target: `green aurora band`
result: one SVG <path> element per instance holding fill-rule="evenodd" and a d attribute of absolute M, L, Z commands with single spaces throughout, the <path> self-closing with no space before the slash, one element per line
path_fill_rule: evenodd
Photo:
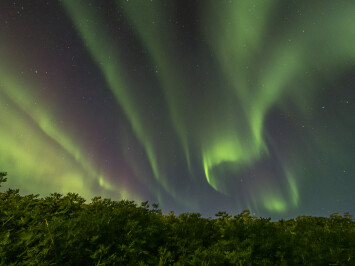
<path fill-rule="evenodd" d="M 216 53 L 222 72 L 236 97 L 236 105 L 242 106 L 244 117 L 236 116 L 235 121 L 239 125 L 229 137 L 216 132 L 215 139 L 209 139 L 206 143 L 213 143 L 203 153 L 203 160 L 206 176 L 210 184 L 219 191 L 221 186 L 217 185 L 219 176 L 211 176 L 210 172 L 223 162 L 230 161 L 237 163 L 252 163 L 260 157 L 262 152 L 267 156 L 267 147 L 263 138 L 263 126 L 265 117 L 273 106 L 284 101 L 287 96 L 295 101 L 302 110 L 308 105 L 306 94 L 317 88 L 313 87 L 312 81 L 304 74 L 306 69 L 317 68 L 319 72 L 332 71 L 341 71 L 338 67 L 354 58 L 354 50 L 350 44 L 355 44 L 355 33 L 354 20 L 351 19 L 354 6 L 350 1 L 340 1 L 349 8 L 336 8 L 339 4 L 328 1 L 324 2 L 323 9 L 333 10 L 334 14 L 329 18 L 319 13 L 312 13 L 320 7 L 315 3 L 307 3 L 299 8 L 306 11 L 298 22 L 286 31 L 272 34 L 273 39 L 265 43 L 270 35 L 270 29 L 272 25 L 275 10 L 274 6 L 279 1 L 252 0 L 254 1 L 233 1 L 224 5 L 214 1 L 210 1 L 206 13 L 206 22 L 211 25 L 206 35 L 210 42 L 211 47 Z M 299 195 L 295 178 L 291 174 L 293 169 L 285 169 L 285 176 L 288 180 L 290 201 L 281 196 L 281 191 L 277 192 L 276 187 L 261 190 L 256 194 L 261 195 L 260 200 L 254 199 L 255 206 L 263 204 L 268 211 L 284 212 L 293 206 L 298 206 Z M 328 30 L 337 36 L 331 39 L 326 36 Z M 312 47 L 327 47 L 326 51 Z M 245 135 L 241 134 L 245 128 L 249 129 Z M 294 94 L 302 95 L 304 98 L 296 98 Z M 256 70 L 253 66 L 257 61 L 259 65 Z M 260 64 L 264 64 L 263 71 L 260 71 Z M 230 126 L 226 124 L 222 131 Z M 328 42 L 326 46 L 321 44 Z M 243 143 L 249 143 L 246 147 Z"/>
<path fill-rule="evenodd" d="M 347 3 L 350 7 L 339 10 L 330 19 L 318 14 L 315 18 L 312 12 L 303 14 L 303 18 L 292 29 L 279 33 L 275 39 L 266 44 L 268 29 L 272 22 L 274 8 L 278 1 L 253 0 L 255 1 L 233 1 L 223 4 L 217 1 L 209 1 L 203 18 L 208 26 L 206 32 L 206 38 L 210 40 L 210 47 L 216 54 L 227 85 L 222 86 L 219 90 L 232 90 L 235 97 L 231 105 L 237 107 L 233 113 L 228 107 L 221 111 L 214 107 L 212 114 L 203 105 L 200 117 L 207 115 L 208 124 L 199 121 L 187 122 L 189 117 L 179 117 L 185 114 L 183 102 L 188 94 L 181 85 L 183 78 L 177 77 L 172 62 L 177 62 L 178 58 L 174 52 L 174 28 L 167 27 L 166 18 L 173 12 L 165 4 L 163 12 L 162 2 L 156 1 L 152 4 L 135 1 L 125 2 L 116 1 L 122 5 L 134 29 L 151 55 L 152 63 L 160 69 L 159 79 L 164 90 L 174 125 L 187 155 L 189 150 L 186 129 L 191 129 L 192 124 L 197 125 L 193 139 L 194 143 L 198 142 L 201 149 L 202 163 L 208 183 L 216 190 L 226 194 L 234 192 L 225 190 L 229 181 L 214 173 L 216 168 L 223 168 L 225 164 L 234 164 L 237 168 L 254 163 L 263 156 L 268 156 L 268 149 L 264 139 L 263 124 L 266 116 L 271 108 L 288 97 L 293 97 L 302 110 L 307 105 L 308 97 L 301 99 L 295 97 L 295 90 L 302 90 L 302 96 L 317 88 L 312 88 L 312 81 L 304 75 L 304 69 L 316 67 L 314 62 L 325 64 L 318 70 L 321 72 L 331 68 L 335 71 L 338 66 L 343 64 L 349 57 L 354 58 L 354 50 L 349 44 L 354 43 L 355 31 L 351 21 L 353 4 Z M 257 193 L 260 199 L 253 199 L 253 205 L 249 207 L 254 209 L 261 204 L 269 211 L 283 212 L 290 208 L 297 206 L 299 198 L 296 181 L 292 176 L 289 169 L 284 169 L 285 178 L 289 186 L 289 195 L 286 199 L 275 184 L 268 189 L 263 188 Z M 338 36 L 329 42 L 329 49 L 314 51 L 311 45 L 324 43 L 324 35 L 315 33 L 323 32 L 325 28 L 335 32 Z M 327 2 L 323 8 L 337 11 L 335 3 Z M 263 72 L 252 66 L 257 62 L 263 62 Z M 318 6 L 309 6 L 306 10 L 314 10 Z M 310 48 L 315 54 L 310 58 L 309 53 Z M 230 92 L 226 91 L 225 97 L 231 98 Z M 309 23 L 312 18 L 318 23 Z M 338 29 L 343 29 L 340 35 Z M 151 26 L 152 22 L 158 26 Z M 297 89 L 293 84 L 297 82 Z"/>
<path fill-rule="evenodd" d="M 211 191 L 222 197 L 233 198 L 237 190 L 249 210 L 260 212 L 286 214 L 298 209 L 302 202 L 302 192 L 311 174 L 322 174 L 321 179 L 334 174 L 328 166 L 313 166 L 319 170 L 306 175 L 301 165 L 310 165 L 304 155 L 316 150 L 323 154 L 329 153 L 329 149 L 340 156 L 330 155 L 328 160 L 341 170 L 351 164 L 347 155 L 341 155 L 351 136 L 345 125 L 350 124 L 351 117 L 338 117 L 336 113 L 329 116 L 330 123 L 337 125 L 334 138 L 330 138 L 326 129 L 321 128 L 322 119 L 309 109 L 319 102 L 322 86 L 321 80 L 331 82 L 353 67 L 355 60 L 355 22 L 354 17 L 355 3 L 351 1 L 299 1 L 297 8 L 302 11 L 281 16 L 278 12 L 285 3 L 280 0 L 247 0 L 223 1 L 207 0 L 198 6 L 196 31 L 205 43 L 198 43 L 190 52 L 181 42 L 184 30 L 173 23 L 178 4 L 173 1 L 113 1 L 112 5 L 122 12 L 125 23 L 129 24 L 138 46 L 143 50 L 153 75 L 146 84 L 138 81 L 127 70 L 130 65 L 124 52 L 125 41 L 117 41 L 101 12 L 83 0 L 61 0 L 61 5 L 73 24 L 82 43 L 104 79 L 117 104 L 128 121 L 137 140 L 144 150 L 153 179 L 142 176 L 145 171 L 136 158 L 126 153 L 125 157 L 139 181 L 148 187 L 163 207 L 166 194 L 182 206 L 197 210 L 206 195 L 198 201 L 196 196 L 202 183 Z M 55 176 L 54 181 L 48 182 L 53 190 L 77 192 L 85 197 L 93 196 L 93 184 L 99 184 L 104 194 L 139 200 L 143 196 L 122 184 L 110 182 L 110 176 L 92 166 L 94 162 L 85 156 L 85 148 L 80 146 L 67 128 L 55 122 L 56 115 L 36 91 L 42 85 L 29 82 L 31 77 L 19 77 L 14 65 L 3 63 L 22 61 L 13 57 L 10 42 L 0 46 L 4 52 L 0 54 L 0 139 L 0 162 L 13 175 L 21 177 L 14 186 L 21 187 L 24 181 L 29 192 L 41 187 L 40 193 L 48 192 L 48 187 L 38 185 L 49 176 Z M 297 113 L 295 135 L 301 132 L 301 125 L 315 125 L 313 132 L 302 133 L 307 139 L 301 150 L 296 143 L 287 142 L 283 148 L 276 136 L 267 130 L 269 116 L 276 113 Z M 175 157 L 181 155 L 189 176 L 182 181 L 194 187 L 192 193 L 177 191 L 174 186 L 181 181 L 170 177 Z M 150 109 L 144 104 L 145 96 L 155 90 L 150 97 L 159 102 Z M 192 73 L 188 65 L 201 61 L 200 72 Z M 271 161 L 276 161 L 280 167 L 276 170 L 270 167 Z M 21 132 L 27 132 L 27 139 L 21 138 Z M 45 161 L 38 166 L 43 159 L 43 148 L 46 155 Z M 259 178 L 243 178 L 250 174 Z M 194 43 L 186 37 L 186 44 Z"/>
<path fill-rule="evenodd" d="M 135 1 L 116 1 L 118 7 L 122 7 L 126 16 L 151 58 L 151 64 L 159 70 L 158 77 L 170 112 L 171 122 L 180 140 L 186 156 L 186 161 L 191 164 L 188 143 L 195 143 L 201 150 L 202 164 L 207 182 L 216 190 L 226 195 L 233 193 L 233 189 L 228 188 L 228 181 L 225 177 L 227 168 L 232 168 L 237 173 L 238 169 L 254 163 L 268 154 L 263 128 L 265 118 L 271 108 L 280 103 L 286 98 L 292 98 L 302 110 L 311 97 L 312 81 L 303 75 L 305 69 L 314 67 L 314 57 L 324 65 L 318 71 L 339 67 L 349 56 L 354 57 L 354 51 L 349 44 L 354 42 L 354 27 L 350 26 L 352 4 L 327 19 L 318 14 L 315 19 L 313 13 L 304 13 L 301 21 L 290 30 L 276 34 L 276 38 L 265 43 L 277 1 L 253 0 L 255 1 L 233 1 L 225 4 L 215 1 L 210 1 L 205 9 L 203 19 L 207 25 L 206 35 L 212 50 L 216 53 L 226 85 L 220 87 L 220 96 L 228 107 L 223 109 L 216 105 L 211 108 L 211 99 L 207 99 L 194 109 L 199 113 L 199 120 L 191 120 L 189 114 L 193 111 L 188 103 L 189 87 L 184 83 L 183 71 L 178 71 L 174 62 L 178 62 L 180 53 L 175 48 L 175 31 L 166 22 L 173 14 L 173 4 L 164 6 L 162 1 L 147 2 Z M 153 135 L 145 119 L 128 87 L 123 79 L 124 67 L 119 65 L 119 56 L 111 49 L 113 45 L 105 31 L 104 25 L 94 13 L 78 2 L 64 1 L 65 6 L 94 59 L 103 73 L 118 102 L 127 115 L 138 138 L 144 146 L 155 176 L 165 189 L 176 198 L 174 189 L 170 186 L 162 169 L 165 163 L 159 161 Z M 268 211 L 283 212 L 298 205 L 299 197 L 296 180 L 292 174 L 292 169 L 284 168 L 284 176 L 289 189 L 286 197 L 280 184 L 272 184 L 272 177 L 263 177 L 270 182 L 257 191 L 250 188 L 251 208 L 258 210 L 258 206 L 263 205 Z M 316 33 L 327 28 L 336 32 L 339 27 L 344 31 L 329 45 L 329 50 L 314 51 L 310 45 L 324 42 L 324 35 Z M 302 90 L 303 95 L 310 94 L 305 100 L 295 97 L 296 90 Z M 263 65 L 264 72 L 252 66 L 257 62 Z M 313 58 L 309 58 L 310 48 L 314 53 Z M 312 19 L 316 20 L 317 24 L 308 22 Z M 329 8 L 334 4 L 328 1 Z M 306 10 L 313 10 L 309 6 Z"/>
<path fill-rule="evenodd" d="M 150 188 L 155 194 L 160 202 L 161 197 L 159 188 L 161 187 L 172 196 L 175 200 L 180 201 L 180 198 L 177 197 L 173 188 L 168 185 L 166 175 L 163 168 L 164 164 L 160 161 L 158 163 L 158 155 L 157 146 L 158 142 L 155 137 L 155 133 L 151 126 L 152 120 L 145 119 L 146 110 L 141 109 L 141 105 L 136 97 L 131 92 L 131 88 L 127 85 L 128 81 L 125 77 L 126 75 L 124 67 L 119 63 L 121 60 L 119 50 L 110 39 L 109 35 L 105 30 L 104 25 L 97 16 L 93 7 L 90 8 L 80 1 L 69 1 L 63 1 L 64 6 L 74 23 L 77 30 L 96 64 L 104 76 L 107 83 L 117 102 L 124 112 L 130 122 L 134 132 L 139 141 L 144 147 L 154 175 L 158 182 L 158 185 L 151 184 Z M 165 157 L 159 156 L 161 161 Z M 133 165 L 134 170 L 138 167 Z"/>
<path fill-rule="evenodd" d="M 111 183 L 106 176 L 93 168 L 91 162 L 87 160 L 80 149 L 75 143 L 58 125 L 55 118 L 51 115 L 50 108 L 37 92 L 37 88 L 44 87 L 38 82 L 27 82 L 31 79 L 24 74 L 17 73 L 15 66 L 0 64 L 0 105 L 2 109 L 0 113 L 0 122 L 1 126 L 0 135 L 0 165 L 7 165 L 6 170 L 17 179 L 10 179 L 9 185 L 19 188 L 25 188 L 25 191 L 36 191 L 42 195 L 46 195 L 49 191 L 62 193 L 75 192 L 88 199 L 95 196 L 92 186 L 96 184 L 102 188 L 103 195 L 111 195 L 106 192 L 113 192 L 121 198 L 134 197 L 132 193 Z M 0 56 L 0 62 L 25 61 L 12 58 L 6 55 L 16 54 L 2 45 L 1 49 L 4 53 Z M 139 197 L 135 197 L 139 201 Z"/>

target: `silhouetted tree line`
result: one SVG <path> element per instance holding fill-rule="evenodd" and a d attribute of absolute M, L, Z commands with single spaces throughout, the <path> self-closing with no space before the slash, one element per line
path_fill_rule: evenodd
<path fill-rule="evenodd" d="M 202 217 L 197 213 L 185 213 L 177 216 L 172 212 L 167 215 L 163 214 L 155 203 L 151 209 L 146 201 L 139 205 L 134 202 L 125 200 L 117 201 L 95 197 L 90 204 L 84 204 L 85 200 L 77 194 L 69 193 L 65 196 L 56 192 L 45 198 L 38 198 L 38 195 L 19 196 L 19 189 L 9 189 L 0 195 L 0 265 L 7 265 L 355 265 L 355 223 L 348 212 L 343 216 L 332 214 L 329 218 L 304 216 L 295 219 L 272 222 L 268 219 L 252 217 L 247 210 L 233 217 L 224 212 L 216 213 L 216 219 Z M 0 184 L 6 181 L 6 173 L 0 173 Z"/>

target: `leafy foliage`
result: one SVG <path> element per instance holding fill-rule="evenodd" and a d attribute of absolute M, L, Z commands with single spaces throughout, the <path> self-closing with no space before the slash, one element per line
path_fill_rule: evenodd
<path fill-rule="evenodd" d="M 5 176 L 8 174 L 5 172 L 0 172 L 0 186 L 1 188 L 1 183 L 3 183 L 7 181 L 7 178 Z"/>
<path fill-rule="evenodd" d="M 355 265 L 355 223 L 350 214 L 346 213 L 342 216 L 336 213 L 327 218 L 302 216 L 292 220 L 273 222 L 268 219 L 252 217 L 247 210 L 233 217 L 224 212 L 216 213 L 216 219 L 204 218 L 198 213 L 185 213 L 177 216 L 172 212 L 167 215 L 163 214 L 156 203 L 150 208 L 147 201 L 139 205 L 134 202 L 125 200 L 117 201 L 95 197 L 90 204 L 85 204 L 85 200 L 77 194 L 69 193 L 65 196 L 56 192 L 45 198 L 38 198 L 39 195 L 19 196 L 19 190 L 10 189 L 0 195 L 0 265 L 15 265 L 19 263 L 26 265 Z M 0 176 L 0 183 L 7 181 L 3 172 Z"/>

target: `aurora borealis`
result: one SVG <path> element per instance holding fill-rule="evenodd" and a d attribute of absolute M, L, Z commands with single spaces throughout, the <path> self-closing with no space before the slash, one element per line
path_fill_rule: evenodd
<path fill-rule="evenodd" d="M 81 0 L 41 1 L 6 1 L 0 2 L 0 171 L 8 171 L 9 177 L 5 187 L 20 188 L 21 193 L 41 194 L 76 192 L 88 200 L 97 195 L 115 200 L 123 199 L 158 202 L 163 211 L 199 212 L 208 217 L 223 209 L 233 214 L 249 208 L 256 215 L 276 218 L 303 215 L 328 215 L 332 212 L 355 212 L 355 47 L 355 2 L 350 0 L 284 1 L 279 0 L 181 1 L 154 0 L 100 1 Z"/>

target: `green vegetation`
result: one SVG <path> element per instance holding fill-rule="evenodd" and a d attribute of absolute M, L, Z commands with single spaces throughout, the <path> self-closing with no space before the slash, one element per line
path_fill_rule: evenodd
<path fill-rule="evenodd" d="M 224 212 L 216 213 L 216 219 L 207 219 L 196 213 L 185 213 L 177 216 L 172 213 L 164 215 L 155 203 L 150 209 L 147 201 L 137 206 L 133 201 L 115 201 L 94 197 L 91 204 L 84 204 L 85 200 L 77 194 L 69 193 L 65 196 L 55 193 L 43 199 L 35 195 L 20 196 L 18 189 L 9 189 L 4 193 L 0 193 L 0 265 L 7 265 L 355 265 L 355 222 L 347 212 L 344 216 L 333 214 L 328 218 L 302 216 L 295 219 L 272 222 L 268 219 L 251 217 L 249 210 L 233 217 Z M 0 184 L 6 181 L 6 173 L 0 173 Z"/>

